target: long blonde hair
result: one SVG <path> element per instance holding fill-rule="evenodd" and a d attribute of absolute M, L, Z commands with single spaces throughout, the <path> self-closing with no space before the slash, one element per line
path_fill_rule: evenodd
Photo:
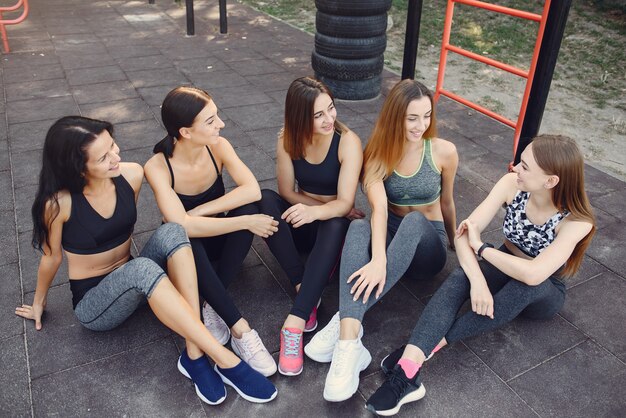
<path fill-rule="evenodd" d="M 576 245 L 561 274 L 565 276 L 571 276 L 578 270 L 582 262 L 584 253 L 589 245 L 596 230 L 596 221 L 584 187 L 584 163 L 582 154 L 575 141 L 568 137 L 556 135 L 540 135 L 531 141 L 534 158 L 541 169 L 548 175 L 555 175 L 559 177 L 559 182 L 552 190 L 552 201 L 559 211 L 569 211 L 571 217 L 575 220 L 591 222 L 592 230 L 580 241 Z"/>
<path fill-rule="evenodd" d="M 412 101 L 428 96 L 432 106 L 431 121 L 430 125 L 423 135 L 424 138 L 432 138 L 437 136 L 434 101 L 432 92 L 420 82 L 407 79 L 399 82 L 392 88 L 385 101 L 367 145 L 364 151 L 364 160 L 361 180 L 365 191 L 375 181 L 385 179 L 390 175 L 401 159 L 406 136 L 405 119 L 408 106 Z"/>

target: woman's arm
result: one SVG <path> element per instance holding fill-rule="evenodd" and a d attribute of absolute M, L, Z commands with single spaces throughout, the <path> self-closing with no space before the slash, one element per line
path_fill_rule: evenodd
<path fill-rule="evenodd" d="M 184 227 L 189 237 L 204 237 L 217 236 L 240 230 L 247 230 L 264 237 L 271 235 L 276 229 L 277 222 L 265 215 L 250 215 L 228 218 L 219 218 L 199 216 L 190 216 L 185 210 L 180 200 L 170 185 L 170 175 L 162 154 L 156 154 L 145 164 L 145 175 L 154 192 L 157 204 L 166 221 L 178 223 Z"/>
<path fill-rule="evenodd" d="M 440 151 L 438 155 L 442 164 L 441 185 L 441 202 L 440 200 L 442 214 L 447 235 L 450 246 L 454 248 L 456 225 L 456 209 L 453 194 L 454 182 L 458 166 L 458 155 L 455 145 L 448 141 L 439 140 L 438 147 Z"/>
<path fill-rule="evenodd" d="M 222 161 L 222 167 L 226 169 L 237 185 L 234 189 L 219 198 L 201 205 L 189 211 L 189 215 L 194 216 L 209 216 L 228 211 L 259 200 L 261 199 L 261 192 L 257 181 L 254 175 L 238 156 L 230 143 L 224 138 L 220 138 L 219 143 L 212 147 L 217 158 Z"/>
<path fill-rule="evenodd" d="M 349 284 L 352 280 L 356 279 L 350 293 L 354 294 L 354 300 L 357 300 L 363 294 L 363 303 L 366 303 L 373 290 L 378 286 L 375 296 L 377 299 L 382 292 L 386 279 L 386 265 L 387 261 L 386 252 L 386 247 L 388 207 L 388 202 L 382 179 L 369 185 L 367 189 L 367 194 L 368 200 L 372 209 L 371 224 L 372 235 L 371 239 L 372 257 L 370 262 L 352 274 L 348 279 Z"/>
<path fill-rule="evenodd" d="M 554 241 L 534 259 L 527 259 L 508 254 L 493 248 L 486 248 L 482 253 L 482 257 L 491 264 L 507 275 L 530 286 L 535 286 L 541 284 L 559 269 L 570 257 L 575 247 L 592 229 L 592 223 L 581 221 L 565 220 L 561 225 L 560 229 Z M 473 250 L 477 251 L 483 244 L 478 234 L 478 240 L 474 240 L 471 233 L 469 237 Z"/>
<path fill-rule="evenodd" d="M 137 202 L 142 183 L 144 176 L 144 172 L 143 168 L 140 164 L 134 163 L 120 163 L 121 171 L 122 174 L 128 183 L 130 184 L 134 191 L 135 199 L 135 203 Z"/>
<path fill-rule="evenodd" d="M 62 228 L 64 223 L 68 219 L 71 207 L 71 198 L 68 192 L 59 192 L 58 197 L 59 213 L 50 227 L 49 234 L 49 245 L 43 242 L 43 254 L 40 261 L 37 276 L 37 283 L 32 306 L 30 305 L 23 305 L 16 308 L 15 314 L 24 318 L 34 320 L 36 329 L 38 330 L 42 329 L 41 318 L 47 302 L 47 297 L 48 291 L 59 268 L 62 261 L 62 250 L 61 246 Z M 49 201 L 46 205 L 45 215 L 47 223 L 52 215 L 52 203 Z"/>

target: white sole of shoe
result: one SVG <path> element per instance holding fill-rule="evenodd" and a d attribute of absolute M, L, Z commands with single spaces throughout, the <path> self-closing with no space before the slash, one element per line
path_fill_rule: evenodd
<path fill-rule="evenodd" d="M 276 398 L 278 393 L 277 388 L 274 392 L 271 397 L 266 399 L 253 397 L 244 393 L 234 384 L 227 378 L 223 374 L 222 375 L 216 365 L 214 369 L 218 374 L 221 378 L 224 383 L 230 386 L 236 390 L 239 395 L 250 402 L 257 403 L 266 403 L 271 401 Z"/>
<path fill-rule="evenodd" d="M 278 367 L 278 371 L 281 375 L 288 376 L 296 376 L 301 374 L 303 370 L 303 368 L 296 372 L 286 372 L 281 369 L 279 365 Z"/>
<path fill-rule="evenodd" d="M 324 399 L 330 402 L 341 402 L 346 400 L 350 398 L 355 394 L 358 389 L 359 381 L 359 374 L 368 367 L 372 360 L 371 355 L 367 349 L 364 349 L 361 354 L 359 361 L 358 371 L 353 379 L 353 384 L 349 387 L 347 391 L 339 394 L 328 394 L 325 386 L 323 394 Z"/>
<path fill-rule="evenodd" d="M 195 390 L 199 398 L 204 402 L 210 405 L 216 405 L 220 404 L 226 399 L 226 395 L 216 401 L 211 401 L 206 398 L 200 391 L 196 384 L 194 383 Z M 183 374 L 186 377 L 191 380 L 190 376 L 186 370 L 182 365 L 179 358 L 178 365 L 178 369 L 182 375 Z"/>
<path fill-rule="evenodd" d="M 426 392 L 425 388 L 423 383 L 418 389 L 412 392 L 400 400 L 400 401 L 396 407 L 388 410 L 378 411 L 366 404 L 367 409 L 376 414 L 382 416 L 391 416 L 397 414 L 402 406 L 408 403 L 414 402 L 419 400 L 424 397 Z"/>

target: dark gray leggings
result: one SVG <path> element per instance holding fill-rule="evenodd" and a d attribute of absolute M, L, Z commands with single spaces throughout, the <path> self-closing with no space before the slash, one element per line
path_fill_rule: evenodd
<path fill-rule="evenodd" d="M 564 304 L 565 296 L 565 285 L 554 275 L 537 286 L 527 285 L 506 275 L 486 261 L 479 261 L 480 267 L 485 277 L 488 286 L 494 298 L 494 319 L 470 311 L 457 318 L 459 309 L 470 297 L 470 283 L 463 270 L 459 268 L 453 271 L 429 301 L 409 339 L 409 344 L 419 347 L 427 357 L 444 336 L 449 343 L 457 341 L 499 328 L 520 315 L 533 319 L 548 319 L 557 314 Z M 504 244 L 499 250 L 510 253 Z"/>
<path fill-rule="evenodd" d="M 405 275 L 412 278 L 435 275 L 444 267 L 447 255 L 445 245 L 447 241 L 443 222 L 427 220 L 420 212 L 414 211 L 403 218 L 389 212 L 388 217 L 388 227 L 387 266 L 386 279 L 381 298 Z M 374 291 L 370 297 L 367 303 L 363 305 L 362 297 L 354 301 L 350 291 L 355 282 L 347 283 L 349 276 L 369 262 L 371 258 L 370 252 L 371 232 L 370 222 L 365 220 L 356 220 L 351 223 L 348 231 L 341 258 L 340 275 L 340 318 L 352 318 L 362 321 L 366 311 L 378 301 L 374 296 Z"/>
<path fill-rule="evenodd" d="M 94 287 L 89 290 L 75 308 L 75 314 L 82 325 L 91 330 L 98 331 L 105 331 L 113 329 L 123 322 L 141 305 L 149 298 L 161 279 L 166 276 L 167 262 L 170 257 L 181 248 L 191 246 L 185 230 L 181 225 L 173 223 L 167 223 L 160 226 L 152 235 L 137 258 L 131 260 L 109 273 Z"/>

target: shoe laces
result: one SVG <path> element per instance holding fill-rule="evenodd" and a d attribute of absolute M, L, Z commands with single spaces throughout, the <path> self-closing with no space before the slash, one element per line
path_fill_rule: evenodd
<path fill-rule="evenodd" d="M 302 334 L 294 333 L 286 329 L 283 329 L 284 344 L 285 348 L 285 353 L 284 351 L 285 356 L 298 356 L 299 354 Z"/>
<path fill-rule="evenodd" d="M 253 357 L 258 352 L 264 349 L 264 345 L 256 332 L 253 330 L 245 334 L 250 334 L 249 338 L 242 335 L 242 338 L 237 340 L 243 350 L 249 357 Z"/>
<path fill-rule="evenodd" d="M 338 338 L 340 327 L 340 321 L 333 321 L 324 328 L 323 331 L 318 333 L 320 339 L 327 341 L 336 341 Z"/>
<path fill-rule="evenodd" d="M 351 354 L 356 354 L 350 350 L 345 348 L 341 348 L 337 345 L 336 351 L 333 357 L 332 368 L 333 366 L 333 373 L 336 375 L 343 375 L 351 359 Z"/>
<path fill-rule="evenodd" d="M 384 384 L 395 396 L 398 401 L 402 397 L 409 385 L 409 381 L 402 375 L 404 371 L 395 369 L 388 372 L 386 380 Z"/>
<path fill-rule="evenodd" d="M 214 329 L 222 327 L 222 320 L 214 309 L 208 304 L 206 304 L 203 310 L 203 316 L 205 324 L 210 327 Z"/>

